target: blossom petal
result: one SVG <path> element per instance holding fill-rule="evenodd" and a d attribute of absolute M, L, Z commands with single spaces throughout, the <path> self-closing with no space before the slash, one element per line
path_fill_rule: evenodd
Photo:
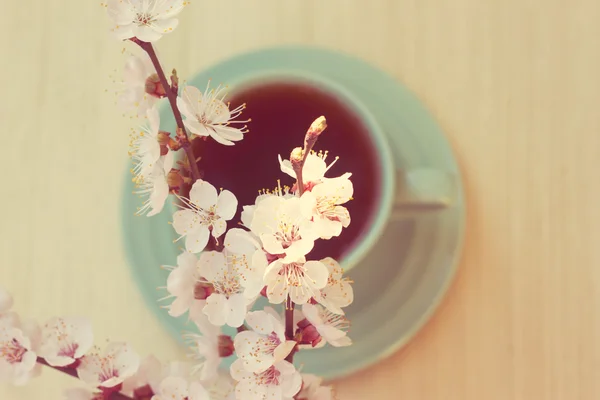
<path fill-rule="evenodd" d="M 228 190 L 224 190 L 219 193 L 217 201 L 216 212 L 220 217 L 226 220 L 231 220 L 234 216 L 237 210 L 238 203 L 237 199 L 233 193 Z"/>
<path fill-rule="evenodd" d="M 212 232 L 213 237 L 218 238 L 224 234 L 226 230 L 227 226 L 227 225 L 226 221 L 222 218 L 220 218 L 215 221 L 214 222 L 212 226 L 213 227 Z"/>
<path fill-rule="evenodd" d="M 233 141 L 238 141 L 243 140 L 244 136 L 243 132 L 239 129 L 231 126 L 221 125 L 216 125 L 212 127 L 214 128 L 216 134 L 228 140 Z"/>
<path fill-rule="evenodd" d="M 245 370 L 243 360 L 239 358 L 237 358 L 231 365 L 230 369 L 230 373 L 233 379 L 237 381 L 241 381 L 245 378 L 251 374 L 249 372 Z M 236 335 L 236 339 L 239 335 L 243 333 L 243 332 Z"/>
<path fill-rule="evenodd" d="M 115 24 L 120 25 L 125 25 L 130 23 L 134 20 L 135 16 L 135 12 L 133 8 L 130 3 L 120 0 L 107 0 L 107 12 L 109 16 Z"/>
<path fill-rule="evenodd" d="M 314 245 L 314 240 L 307 238 L 305 239 L 303 238 L 292 243 L 285 251 L 286 256 L 281 260 L 286 263 L 293 262 L 306 255 L 313 249 Z M 265 250 L 269 251 L 265 244 Z M 278 254 L 277 252 L 273 254 Z"/>
<path fill-rule="evenodd" d="M 140 89 L 144 89 L 143 85 L 148 77 L 147 72 L 146 65 L 144 61 L 148 59 L 147 55 L 143 53 L 138 56 L 136 55 L 132 55 L 127 58 L 123 70 L 123 79 L 126 85 L 135 87 Z M 137 93 L 143 93 L 143 90 L 141 90 Z"/>
<path fill-rule="evenodd" d="M 216 205 L 218 197 L 216 188 L 209 183 L 203 180 L 197 180 L 193 185 L 190 191 L 190 199 L 193 204 L 198 207 L 204 210 L 207 210 Z"/>
<path fill-rule="evenodd" d="M 119 370 L 120 377 L 123 378 L 133 375 L 138 370 L 140 363 L 140 356 L 134 352 L 131 346 L 127 343 L 111 343 L 104 352 L 111 355 L 114 364 Z"/>
<path fill-rule="evenodd" d="M 188 399 L 191 400 L 210 400 L 210 397 L 208 392 L 207 391 L 200 383 L 196 382 L 192 382 L 190 385 L 189 390 L 189 394 Z"/>
<path fill-rule="evenodd" d="M 274 304 L 279 304 L 286 300 L 288 295 L 288 288 L 282 277 L 277 277 L 274 283 L 269 285 L 267 289 L 267 296 L 270 302 Z"/>
<path fill-rule="evenodd" d="M 260 234 L 260 238 L 264 248 L 267 252 L 274 255 L 281 254 L 285 253 L 288 250 L 284 250 L 281 242 L 272 234 Z M 296 242 L 291 245 L 293 246 Z"/>
<path fill-rule="evenodd" d="M 185 117 L 184 123 L 188 121 L 188 120 L 193 121 L 195 121 L 195 114 L 191 108 L 188 102 L 182 97 L 178 97 L 177 100 L 177 104 L 178 108 L 183 116 Z M 182 95 L 184 95 L 190 86 L 187 86 L 182 89 Z"/>
<path fill-rule="evenodd" d="M 167 377 L 161 382 L 159 391 L 161 395 L 160 400 L 170 398 L 174 400 L 182 400 L 186 398 L 188 394 L 188 384 L 186 380 L 180 377 Z"/>
<path fill-rule="evenodd" d="M 214 140 L 223 145 L 229 146 L 233 146 L 235 143 L 225 138 L 218 133 L 217 133 L 213 127 L 210 127 L 208 130 L 209 134 Z"/>
<path fill-rule="evenodd" d="M 244 321 L 247 311 L 247 304 L 246 297 L 242 294 L 233 294 L 228 300 L 229 314 L 227 320 L 227 325 L 236 328 L 242 325 Z"/>
<path fill-rule="evenodd" d="M 281 171 L 285 173 L 295 179 L 296 179 L 296 175 L 294 171 L 291 163 L 290 160 L 283 160 L 280 154 L 278 157 Z"/>
<path fill-rule="evenodd" d="M 160 129 L 160 118 L 159 113 L 156 107 L 154 107 L 148 110 L 147 111 L 147 116 L 149 124 L 150 132 L 152 136 L 156 137 Z"/>
<path fill-rule="evenodd" d="M 226 322 L 229 315 L 229 309 L 226 297 L 222 294 L 212 293 L 207 299 L 206 304 L 203 310 L 204 314 L 208 317 L 211 323 L 217 326 L 223 326 Z"/>
<path fill-rule="evenodd" d="M 128 25 L 119 25 L 114 27 L 111 31 L 117 40 L 126 40 L 136 36 L 135 34 L 136 30 L 135 29 L 135 25 L 131 24 L 126 24 Z"/>
<path fill-rule="evenodd" d="M 353 186 L 352 181 L 343 177 L 339 177 L 337 178 L 333 178 L 326 181 L 315 186 L 311 191 L 318 197 L 323 197 L 330 198 L 335 205 L 343 204 L 350 200 L 353 195 Z"/>
<path fill-rule="evenodd" d="M 233 253 L 240 254 L 253 254 L 257 249 L 262 247 L 261 245 L 249 232 L 239 228 L 233 228 L 228 230 L 225 238 L 225 248 Z"/>
<path fill-rule="evenodd" d="M 168 312 L 170 316 L 177 317 L 182 315 L 189 309 L 191 304 L 194 300 L 192 296 L 187 297 L 179 296 L 170 304 Z"/>
<path fill-rule="evenodd" d="M 227 262 L 224 254 L 220 252 L 214 251 L 210 251 L 208 252 L 204 252 L 200 255 L 199 266 L 200 275 L 210 282 L 213 282 L 223 277 L 223 276 L 227 270 Z"/>
<path fill-rule="evenodd" d="M 167 19 L 163 19 L 154 21 L 150 26 L 155 32 L 162 34 L 171 33 L 178 25 L 180 21 L 176 18 L 171 18 Z"/>
<path fill-rule="evenodd" d="M 289 354 L 294 348 L 296 346 L 296 342 L 292 340 L 286 340 L 277 347 L 274 352 L 274 361 L 276 362 L 283 361 Z"/>
<path fill-rule="evenodd" d="M 293 398 L 300 390 L 302 386 L 302 378 L 299 372 L 295 368 L 292 364 L 283 361 L 275 365 L 283 375 L 291 375 L 291 377 L 283 381 L 281 385 L 283 394 L 287 398 Z M 284 368 L 282 363 L 287 363 Z M 295 371 L 291 372 L 292 367 Z"/>
<path fill-rule="evenodd" d="M 160 10 L 160 14 L 162 18 L 171 18 L 175 16 L 180 13 L 183 9 L 185 5 L 185 0 L 169 0 L 162 3 L 164 4 L 163 9 Z"/>
<path fill-rule="evenodd" d="M 326 162 L 322 158 L 315 154 L 309 154 L 304 165 L 303 172 L 303 178 L 304 182 L 313 182 L 321 180 L 323 178 L 327 168 Z"/>
<path fill-rule="evenodd" d="M 185 243 L 187 250 L 193 253 L 198 253 L 202 251 L 206 246 L 208 242 L 210 233 L 207 227 L 202 226 L 194 232 L 186 236 Z"/>
<path fill-rule="evenodd" d="M 149 201 L 150 207 L 153 209 L 146 215 L 149 217 L 156 215 L 161 212 L 168 197 L 170 191 L 169 186 L 165 178 L 156 179 L 153 190 L 150 195 Z"/>
<path fill-rule="evenodd" d="M 184 292 L 191 291 L 195 282 L 194 281 L 194 277 L 197 261 L 198 263 L 197 257 L 193 254 L 188 252 L 184 252 L 177 257 L 178 266 L 171 271 L 167 279 L 167 291 L 173 295 L 178 295 Z"/>
<path fill-rule="evenodd" d="M 212 131 L 203 124 L 202 124 L 194 119 L 190 118 L 189 118 L 184 121 L 185 126 L 194 134 L 200 136 L 210 136 Z"/>
<path fill-rule="evenodd" d="M 308 261 L 304 264 L 305 274 L 311 281 L 311 283 L 315 288 L 320 289 L 324 288 L 327 284 L 329 272 L 326 266 L 319 261 Z"/>
<path fill-rule="evenodd" d="M 265 335 L 269 334 L 274 331 L 273 320 L 267 312 L 260 310 L 262 311 L 257 311 L 249 312 L 246 317 L 246 321 L 251 329 L 258 333 Z"/>
<path fill-rule="evenodd" d="M 330 220 L 326 218 L 318 218 L 315 222 L 315 231 L 319 234 L 321 239 L 331 239 L 332 237 L 336 237 L 340 235 L 342 231 L 343 224 L 339 221 L 335 220 Z"/>
<path fill-rule="evenodd" d="M 155 42 L 162 38 L 162 33 L 159 33 L 155 30 L 149 26 L 143 25 L 139 26 L 134 24 L 132 27 L 134 36 L 140 40 L 146 42 Z"/>
<path fill-rule="evenodd" d="M 309 322 L 314 325 L 320 325 L 324 323 L 319 315 L 319 310 L 317 306 L 310 304 L 304 304 L 302 307 L 302 311 L 304 315 Z"/>
<path fill-rule="evenodd" d="M 185 235 L 189 233 L 193 232 L 197 230 L 201 227 L 198 215 L 190 209 L 183 209 L 185 210 L 180 210 L 174 213 L 173 217 L 173 221 L 172 225 L 176 232 L 180 235 Z"/>

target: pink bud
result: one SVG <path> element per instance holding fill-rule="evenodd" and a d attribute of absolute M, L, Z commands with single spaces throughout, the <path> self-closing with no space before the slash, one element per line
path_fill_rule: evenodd
<path fill-rule="evenodd" d="M 231 337 L 227 335 L 219 335 L 218 340 L 219 357 L 225 358 L 231 356 L 234 352 L 234 345 L 233 341 Z"/>
<path fill-rule="evenodd" d="M 303 319 L 297 323 L 298 329 L 295 336 L 298 344 L 309 344 L 313 347 L 317 346 L 321 342 L 322 338 L 317 330 L 307 319 Z"/>
<path fill-rule="evenodd" d="M 206 300 L 213 292 L 214 294 L 214 287 L 210 284 L 209 283 L 197 282 L 194 288 L 194 298 L 197 300 Z"/>

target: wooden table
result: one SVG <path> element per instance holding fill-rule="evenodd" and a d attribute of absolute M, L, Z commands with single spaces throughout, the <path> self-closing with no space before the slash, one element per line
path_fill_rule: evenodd
<path fill-rule="evenodd" d="M 593 0 L 239 0 L 195 1 L 184 13 L 179 29 L 159 43 L 160 52 L 166 65 L 177 66 L 182 77 L 239 52 L 270 45 L 303 43 L 339 49 L 364 58 L 400 79 L 422 99 L 447 133 L 464 171 L 468 205 L 468 232 L 459 275 L 439 312 L 408 348 L 369 370 L 338 382 L 340 400 L 368 399 L 447 400 L 599 400 L 600 396 L 600 79 L 600 2 Z M 183 354 L 145 306 L 130 275 L 122 248 L 119 213 L 130 122 L 116 111 L 110 74 L 123 64 L 122 46 L 107 35 L 108 21 L 98 1 L 26 0 L 3 2 L 0 14 L 0 117 L 2 185 L 0 239 L 0 281 L 14 292 L 20 313 L 41 319 L 56 315 L 86 314 L 93 320 L 98 339 L 130 340 L 141 353 L 152 352 L 166 360 Z M 76 382 L 48 370 L 41 378 L 25 388 L 0 387 L 1 399 L 62 399 L 60 391 Z"/>

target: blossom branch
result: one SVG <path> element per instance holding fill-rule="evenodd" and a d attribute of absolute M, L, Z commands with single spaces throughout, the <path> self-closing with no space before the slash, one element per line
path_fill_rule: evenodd
<path fill-rule="evenodd" d="M 189 162 L 192 176 L 195 181 L 201 179 L 200 173 L 198 169 L 195 156 L 193 152 L 191 144 L 187 135 L 185 127 L 181 113 L 177 106 L 177 94 L 175 89 L 175 85 L 178 85 L 178 79 L 174 70 L 172 80 L 174 84 L 173 87 L 169 84 L 167 78 L 158 58 L 153 46 L 152 43 L 142 41 L 133 37 L 131 40 L 140 46 L 149 56 L 155 68 L 161 84 L 169 101 L 172 111 L 177 124 L 177 135 L 182 141 L 183 147 Z"/>
<path fill-rule="evenodd" d="M 65 367 L 56 367 L 52 366 L 46 362 L 43 358 L 39 357 L 37 359 L 37 363 L 48 367 L 66 374 L 75 378 L 79 379 L 77 371 L 75 368 Z M 111 392 L 109 393 L 104 393 L 105 399 L 110 400 L 133 400 L 133 399 L 118 392 Z"/>

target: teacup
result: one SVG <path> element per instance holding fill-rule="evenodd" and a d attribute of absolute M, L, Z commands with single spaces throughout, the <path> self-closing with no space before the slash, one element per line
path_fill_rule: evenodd
<path fill-rule="evenodd" d="M 233 192 L 243 204 L 252 204 L 258 189 L 272 187 L 278 179 L 281 185 L 293 185 L 293 179 L 280 172 L 276 157 L 279 153 L 285 159 L 294 147 L 302 145 L 305 131 L 313 120 L 320 115 L 327 117 L 328 127 L 314 147 L 317 151 L 330 153 L 324 160 L 331 165 L 325 177 L 337 176 L 351 171 L 355 198 L 347 204 L 352 220 L 350 226 L 342 231 L 341 235 L 329 241 L 318 241 L 310 259 L 332 256 L 338 258 L 346 271 L 350 270 L 368 254 L 390 220 L 417 217 L 425 213 L 438 212 L 450 206 L 455 195 L 455 177 L 447 171 L 425 168 L 398 170 L 386 136 L 376 119 L 360 99 L 340 85 L 323 77 L 297 71 L 265 71 L 260 73 L 234 77 L 229 79 L 231 109 L 246 103 L 245 115 L 253 120 L 248 123 L 250 131 L 243 140 L 230 147 L 209 141 L 198 144 L 198 152 L 203 158 L 200 162 L 200 168 L 206 171 L 206 179 Z"/>

